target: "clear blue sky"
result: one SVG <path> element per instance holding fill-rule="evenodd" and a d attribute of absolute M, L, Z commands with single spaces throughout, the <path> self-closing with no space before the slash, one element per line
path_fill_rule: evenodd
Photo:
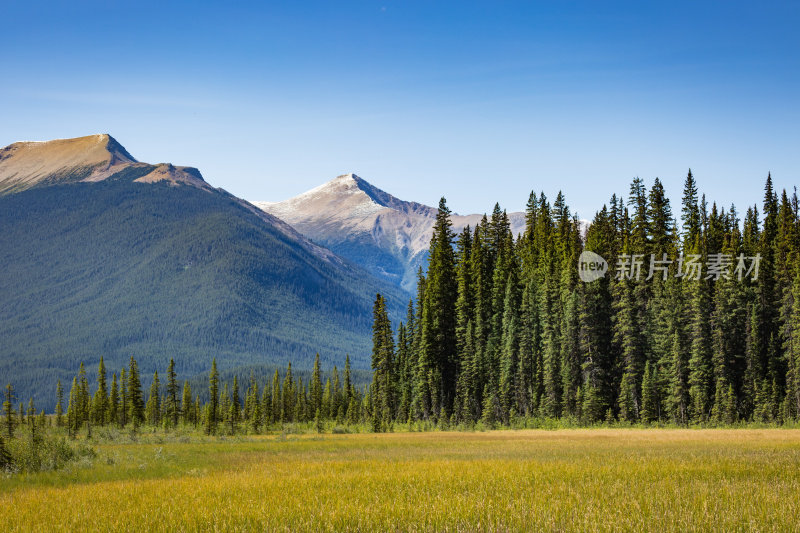
<path fill-rule="evenodd" d="M 659 175 L 675 202 L 689 166 L 710 198 L 739 207 L 761 200 L 763 181 L 770 170 L 779 188 L 800 183 L 800 4 L 763 2 L 423 2 L 401 1 L 243 3 L 171 2 L 36 2 L 4 1 L 0 24 L 0 144 L 110 132 L 139 160 L 197 166 L 211 183 L 250 200 L 280 200 L 294 195 L 350 170 L 399 197 L 434 204 L 445 194 L 452 209 L 463 213 L 488 211 L 496 200 L 511 210 L 522 209 L 530 189 L 543 190 L 552 198 L 562 188 L 572 208 L 588 219 L 614 191 L 626 193 L 632 177 L 639 175 L 649 183 Z"/>

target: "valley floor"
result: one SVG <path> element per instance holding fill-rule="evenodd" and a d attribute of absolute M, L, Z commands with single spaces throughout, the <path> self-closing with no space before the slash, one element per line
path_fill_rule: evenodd
<path fill-rule="evenodd" d="M 96 444 L 97 455 L 59 471 L 0 477 L 0 526 L 3 530 L 226 531 L 423 530 L 514 530 L 789 531 L 800 530 L 800 430 L 577 429 L 552 431 L 532 430 L 473 433 L 452 432 L 246 437 L 197 442 L 191 438 L 155 439 L 134 443 Z"/>

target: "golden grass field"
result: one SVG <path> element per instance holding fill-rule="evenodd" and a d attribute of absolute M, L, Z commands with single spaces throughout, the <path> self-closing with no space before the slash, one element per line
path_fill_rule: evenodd
<path fill-rule="evenodd" d="M 800 430 L 755 430 L 588 429 L 549 431 L 534 430 L 475 433 L 447 432 L 381 434 L 275 436 L 193 442 L 100 444 L 95 459 L 55 472 L 0 478 L 0 529 L 39 531 L 232 531 L 297 530 L 412 531 L 639 531 L 800 531 Z"/>

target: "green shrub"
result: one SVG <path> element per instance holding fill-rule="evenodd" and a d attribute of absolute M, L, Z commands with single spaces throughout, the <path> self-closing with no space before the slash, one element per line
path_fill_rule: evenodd
<path fill-rule="evenodd" d="M 9 447 L 10 461 L 4 469 L 14 472 L 24 472 L 29 473 L 33 472 L 57 470 L 64 467 L 69 462 L 81 459 L 93 459 L 96 455 L 96 451 L 86 443 L 80 442 L 71 443 L 63 436 L 39 435 L 32 437 L 23 437 L 11 441 Z"/>

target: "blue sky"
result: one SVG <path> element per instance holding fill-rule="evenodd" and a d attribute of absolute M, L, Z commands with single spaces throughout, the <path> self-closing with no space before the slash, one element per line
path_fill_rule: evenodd
<path fill-rule="evenodd" d="M 710 199 L 741 208 L 761 200 L 763 182 L 769 170 L 780 188 L 800 183 L 800 4 L 761 2 L 425 2 L 401 1 L 247 3 L 165 2 L 119 4 L 84 1 L 38 3 L 5 1 L 0 19 L 0 146 L 19 140 L 40 140 L 109 132 L 140 160 L 197 166 L 211 183 L 250 200 L 281 200 L 350 170 L 399 197 L 435 205 L 441 195 L 460 213 L 488 211 L 496 200 L 512 211 L 522 209 L 531 189 L 543 190 L 551 197 L 563 189 L 572 208 L 588 219 L 614 191 L 626 194 L 632 177 L 661 178 L 676 203 L 689 166 Z"/>

